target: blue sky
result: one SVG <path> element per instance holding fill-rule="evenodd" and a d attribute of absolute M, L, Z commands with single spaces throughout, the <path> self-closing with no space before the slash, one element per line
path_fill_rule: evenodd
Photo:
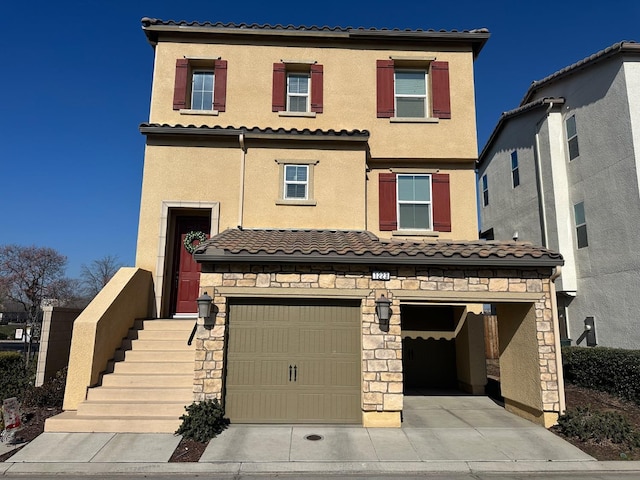
<path fill-rule="evenodd" d="M 140 19 L 145 16 L 178 20 L 394 28 L 460 30 L 487 27 L 492 35 L 476 62 L 476 97 L 479 149 L 483 146 L 502 112 L 516 107 L 532 82 L 619 41 L 630 40 L 640 41 L 640 2 L 613 0 L 607 2 L 563 1 L 447 1 L 415 0 L 398 4 L 385 1 L 330 1 L 295 4 L 290 2 L 246 0 L 242 2 L 139 0 L 36 0 L 32 2 L 4 0 L 1 7 L 0 50 L 4 59 L 0 77 L 1 104 L 0 125 L 0 244 L 12 243 L 53 247 L 68 257 L 67 276 L 78 277 L 81 265 L 109 254 L 117 255 L 125 265 L 134 265 L 144 147 L 144 139 L 137 126 L 148 119 L 153 53 L 141 30 Z"/>

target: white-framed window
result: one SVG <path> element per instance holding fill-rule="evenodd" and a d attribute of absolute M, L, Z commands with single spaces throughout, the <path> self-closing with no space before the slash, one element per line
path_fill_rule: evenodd
<path fill-rule="evenodd" d="M 309 169 L 308 165 L 293 165 L 284 165 L 284 199 L 291 200 L 304 200 L 308 199 L 308 189 L 309 177 L 308 175 Z"/>
<path fill-rule="evenodd" d="M 569 156 L 569 160 L 573 160 L 579 156 L 579 151 L 577 130 L 576 123 L 575 114 L 566 119 L 565 123 L 566 129 L 567 140 Z"/>
<path fill-rule="evenodd" d="M 427 91 L 427 74 L 426 70 L 418 69 L 396 69 L 394 75 L 395 75 L 394 82 L 395 116 L 402 118 L 424 118 L 428 116 Z"/>
<path fill-rule="evenodd" d="M 310 73 L 295 72 L 293 73 L 287 73 L 286 106 L 287 111 L 292 112 L 310 112 Z"/>
<path fill-rule="evenodd" d="M 584 202 L 580 202 L 574 205 L 574 216 L 576 229 L 576 233 L 577 247 L 580 249 L 588 246 L 587 226 L 585 213 Z"/>
<path fill-rule="evenodd" d="M 306 206 L 315 206 L 317 203 L 314 197 L 314 172 L 319 160 L 294 159 L 277 159 L 274 161 L 278 164 L 279 174 L 279 195 L 275 205 Z"/>
<path fill-rule="evenodd" d="M 489 203 L 488 181 L 487 177 L 488 176 L 484 175 L 482 177 L 482 202 L 483 206 L 487 206 Z"/>
<path fill-rule="evenodd" d="M 511 165 L 512 183 L 513 189 L 520 185 L 519 168 L 518 158 L 517 151 L 513 151 L 511 154 Z"/>
<path fill-rule="evenodd" d="M 214 92 L 214 70 L 193 70 L 192 74 L 191 91 L 191 110 L 213 110 Z"/>
<path fill-rule="evenodd" d="M 432 202 L 432 194 L 431 175 L 425 174 L 397 174 L 397 208 L 398 228 L 401 230 L 433 230 Z"/>

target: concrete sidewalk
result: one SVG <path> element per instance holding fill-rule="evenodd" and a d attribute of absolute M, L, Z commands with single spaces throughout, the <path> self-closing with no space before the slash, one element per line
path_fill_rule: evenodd
<path fill-rule="evenodd" d="M 404 422 L 402 429 L 371 429 L 354 426 L 301 425 L 293 426 L 233 425 L 218 437 L 212 440 L 198 463 L 167 463 L 180 439 L 172 434 L 75 433 L 44 433 L 0 466 L 0 474 L 53 474 L 168 473 L 213 473 L 236 474 L 265 473 L 412 473 L 435 472 L 464 473 L 497 472 L 583 472 L 640 471 L 640 462 L 599 462 L 545 429 L 510 414 L 486 397 L 406 397 Z"/>

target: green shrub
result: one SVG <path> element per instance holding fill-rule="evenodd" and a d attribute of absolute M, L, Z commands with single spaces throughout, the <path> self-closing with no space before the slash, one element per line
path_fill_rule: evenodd
<path fill-rule="evenodd" d="M 558 424 L 561 432 L 568 437 L 577 438 L 583 441 L 588 441 L 592 440 L 598 443 L 609 441 L 616 444 L 624 444 L 630 448 L 632 448 L 640 446 L 640 433 L 636 432 L 631 425 L 626 417 L 616 412 L 608 412 L 592 411 L 587 407 L 576 407 L 578 408 L 568 410 L 565 414 L 559 417 Z"/>
<path fill-rule="evenodd" d="M 627 399 L 640 405 L 640 351 L 606 348 L 563 347 L 562 351 L 565 381 L 587 388 L 603 391 L 619 397 Z"/>
<path fill-rule="evenodd" d="M 187 413 L 181 416 L 182 424 L 175 433 L 182 435 L 186 438 L 195 440 L 204 443 L 215 437 L 228 427 L 229 421 L 224 418 L 224 410 L 218 400 L 214 399 L 200 402 L 195 402 L 190 405 L 185 407 Z"/>
<path fill-rule="evenodd" d="M 21 354 L 17 352 L 0 352 L 0 402 L 7 398 L 16 397 L 20 399 L 32 380 L 32 372 L 25 369 L 25 363 Z"/>
<path fill-rule="evenodd" d="M 22 405 L 29 407 L 62 407 L 66 383 L 67 371 L 67 366 L 56 373 L 54 377 L 46 380 L 42 386 L 36 387 L 32 386 L 24 391 Z"/>

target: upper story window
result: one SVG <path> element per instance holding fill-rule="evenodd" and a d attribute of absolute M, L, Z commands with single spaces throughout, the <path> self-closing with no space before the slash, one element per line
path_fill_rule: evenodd
<path fill-rule="evenodd" d="M 300 205 L 313 206 L 317 203 L 314 197 L 314 169 L 318 162 L 317 160 L 275 160 L 279 167 L 280 191 L 279 199 L 276 202 L 277 205 Z"/>
<path fill-rule="evenodd" d="M 513 151 L 511 154 L 511 166 L 512 180 L 512 184 L 513 188 L 514 188 L 520 185 L 519 168 L 517 151 Z"/>
<path fill-rule="evenodd" d="M 575 115 L 571 115 L 573 116 L 568 117 L 565 122 L 566 126 L 567 144 L 568 142 L 569 159 L 572 160 L 579 156 L 578 138 L 576 124 Z"/>
<path fill-rule="evenodd" d="M 309 112 L 309 93 L 310 75 L 305 73 L 287 73 L 287 111 L 292 112 Z"/>
<path fill-rule="evenodd" d="M 284 180 L 284 198 L 286 199 L 307 200 L 308 175 L 308 165 L 285 165 Z"/>
<path fill-rule="evenodd" d="M 584 202 L 581 202 L 574 205 L 574 215 L 576 230 L 577 247 L 580 248 L 587 247 L 588 245 L 587 226 L 584 206 Z"/>
<path fill-rule="evenodd" d="M 424 234 L 428 232 L 451 232 L 451 220 L 449 178 L 449 174 L 430 173 L 421 174 L 387 173 L 379 173 L 379 227 L 381 231 L 397 231 L 401 234 L 414 231 L 418 234 Z"/>
<path fill-rule="evenodd" d="M 488 181 L 487 177 L 488 176 L 484 175 L 482 177 L 482 202 L 483 206 L 487 206 L 489 203 Z"/>
<path fill-rule="evenodd" d="M 198 110 L 213 110 L 214 84 L 214 71 L 197 70 L 193 72 L 192 76 L 191 97 L 191 109 Z"/>
<path fill-rule="evenodd" d="M 273 63 L 273 77 L 272 110 L 286 116 L 313 116 L 323 112 L 323 66 L 316 63 L 306 62 L 296 62 Z"/>
<path fill-rule="evenodd" d="M 427 116 L 428 109 L 426 92 L 427 78 L 427 72 L 423 70 L 396 70 L 394 83 L 395 89 L 395 111 L 397 117 L 414 118 L 423 118 Z"/>
<path fill-rule="evenodd" d="M 435 119 L 451 119 L 449 74 L 449 62 L 415 59 L 390 59 L 377 61 L 377 117 L 400 121 L 438 121 Z"/>
<path fill-rule="evenodd" d="M 431 175 L 397 175 L 397 184 L 398 224 L 399 229 L 417 229 L 432 230 L 431 197 Z"/>
<path fill-rule="evenodd" d="M 196 113 L 215 114 L 226 111 L 227 60 L 217 59 L 200 59 L 182 58 L 176 60 L 176 67 L 173 104 L 173 109 L 178 110 L 182 113 Z"/>

